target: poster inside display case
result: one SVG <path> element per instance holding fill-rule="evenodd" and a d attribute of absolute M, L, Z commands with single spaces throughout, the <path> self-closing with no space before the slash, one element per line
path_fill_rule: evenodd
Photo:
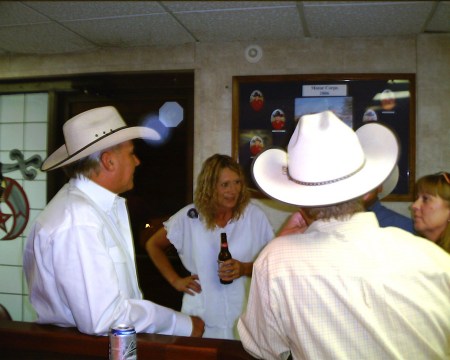
<path fill-rule="evenodd" d="M 399 179 L 394 191 L 382 201 L 412 201 L 414 196 L 415 134 L 415 74 L 334 74 L 332 75 L 286 75 L 264 76 L 241 76 L 233 77 L 233 156 L 244 168 L 254 197 L 266 197 L 257 188 L 251 176 L 251 167 L 253 159 L 262 151 L 271 147 L 280 147 L 285 149 L 300 117 L 304 115 L 328 110 L 332 111 L 349 126 L 356 130 L 365 123 L 374 121 L 389 126 L 396 134 L 400 142 Z"/>

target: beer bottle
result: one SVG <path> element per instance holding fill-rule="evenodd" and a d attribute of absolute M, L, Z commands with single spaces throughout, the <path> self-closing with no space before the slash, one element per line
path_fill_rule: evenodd
<path fill-rule="evenodd" d="M 227 260 L 232 258 L 232 256 L 228 248 L 227 236 L 225 232 L 224 232 L 222 233 L 221 234 L 221 246 L 218 258 L 219 268 L 221 265 L 221 263 Z M 226 285 L 230 284 L 234 281 L 225 281 L 221 279 L 220 280 L 221 283 Z"/>

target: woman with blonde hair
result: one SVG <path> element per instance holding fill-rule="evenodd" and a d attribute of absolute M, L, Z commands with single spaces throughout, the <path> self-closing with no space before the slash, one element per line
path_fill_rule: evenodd
<path fill-rule="evenodd" d="M 175 289 L 184 293 L 181 311 L 186 314 L 195 314 L 205 321 L 205 331 L 203 337 L 233 339 L 239 339 L 236 326 L 239 315 L 244 311 L 254 260 L 266 243 L 274 237 L 273 230 L 264 212 L 251 202 L 242 169 L 236 161 L 227 155 L 215 154 L 205 161 L 198 177 L 194 197 L 194 203 L 187 205 L 170 218 L 146 243 L 146 249 L 150 257 L 163 276 Z M 175 270 L 169 260 L 166 251 L 171 245 L 175 247 L 184 266 L 191 274 L 186 277 L 180 276 Z M 226 233 L 230 252 L 233 258 L 223 263 L 219 270 L 217 261 L 220 248 L 221 233 Z M 221 279 L 231 283 L 227 285 L 221 283 Z"/>
<path fill-rule="evenodd" d="M 417 180 L 416 185 L 416 190 L 417 194 L 416 199 L 412 206 L 412 214 L 414 222 L 414 227 L 417 232 L 429 240 L 434 242 L 450 254 L 450 174 L 447 172 L 441 172 L 436 174 L 426 175 Z"/>

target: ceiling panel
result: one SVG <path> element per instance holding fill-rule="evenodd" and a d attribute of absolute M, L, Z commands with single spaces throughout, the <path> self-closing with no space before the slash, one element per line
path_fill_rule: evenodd
<path fill-rule="evenodd" d="M 0 3 L 0 27 L 4 27 L 6 26 L 26 24 L 44 22 L 48 21 L 47 17 L 42 15 L 30 8 L 20 2 L 8 1 L 9 2 Z"/>
<path fill-rule="evenodd" d="M 303 34 L 297 12 L 287 8 L 266 8 L 264 9 L 213 11 L 196 13 L 176 13 L 177 18 L 192 32 L 196 39 L 206 42 L 219 41 L 224 39 L 227 41 L 247 41 L 275 39 L 286 39 L 294 37 L 299 37 Z"/>
<path fill-rule="evenodd" d="M 242 10 L 257 8 L 288 8 L 295 9 L 296 5 L 296 1 L 162 1 L 161 4 L 171 11 L 174 12 L 191 12 L 212 11 L 231 10 L 229 9 Z"/>
<path fill-rule="evenodd" d="M 178 44 L 192 42 L 192 38 L 169 14 L 161 14 L 157 15 L 152 15 L 140 16 L 134 21 L 130 21 L 130 18 L 118 17 L 120 18 L 99 19 L 83 21 L 72 21 L 62 23 L 67 27 L 81 36 L 88 39 L 99 46 L 106 47 L 122 47 L 145 46 L 164 44 Z"/>
<path fill-rule="evenodd" d="M 51 19 L 60 21 L 69 20 L 95 19 L 121 17 L 125 17 L 135 15 L 142 15 L 160 13 L 165 12 L 158 2 L 154 1 L 25 1 L 24 4 L 46 15 Z"/>
<path fill-rule="evenodd" d="M 358 37 L 415 36 L 425 33 L 450 33 L 450 1 L 397 1 L 110 1 L 0 1 L 0 54 L 50 54 L 78 52 L 111 47 L 124 48 L 134 46 L 167 45 L 202 42 L 252 41 L 299 39 L 306 37 L 320 38 L 329 37 Z"/>
<path fill-rule="evenodd" d="M 445 2 L 441 2 L 436 6 L 436 11 L 432 17 L 431 17 L 426 29 L 426 31 L 431 32 L 441 32 L 450 33 L 450 0 Z"/>
<path fill-rule="evenodd" d="M 314 3 L 306 5 L 304 9 L 305 17 L 310 32 L 313 37 L 350 37 L 359 36 L 363 37 L 370 36 L 397 36 L 415 34 L 420 34 L 429 14 L 433 7 L 432 2 L 413 2 L 406 5 L 401 2 L 394 3 L 394 2 L 351 3 L 347 2 L 343 3 L 339 3 L 321 4 Z"/>
<path fill-rule="evenodd" d="M 95 48 L 91 43 L 76 35 L 55 23 L 47 23 L 45 24 L 36 24 L 32 26 L 14 26 L 4 28 L 0 27 L 0 47 L 7 53 L 17 53 L 46 54 L 69 53 L 74 52 L 91 50 Z"/>

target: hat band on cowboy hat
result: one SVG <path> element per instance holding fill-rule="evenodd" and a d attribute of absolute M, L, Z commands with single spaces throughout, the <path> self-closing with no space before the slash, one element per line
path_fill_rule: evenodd
<path fill-rule="evenodd" d="M 356 132 L 330 111 L 326 111 L 316 114 L 304 115 L 300 119 L 287 147 L 287 152 L 281 149 L 268 149 L 259 154 L 254 160 L 252 166 L 252 174 L 255 182 L 262 191 L 271 197 L 287 203 L 302 206 L 324 206 L 339 203 L 361 196 L 381 184 L 392 171 L 397 162 L 399 151 L 398 141 L 394 133 L 387 127 L 378 123 L 369 123 L 360 127 Z"/>
<path fill-rule="evenodd" d="M 330 184 L 343 180 L 357 173 L 362 167 L 362 166 L 355 171 L 354 172 L 340 178 L 329 180 L 317 182 L 306 182 L 297 180 L 292 177 L 289 173 L 289 169 L 287 167 L 286 169 L 287 175 L 291 181 L 295 182 L 301 185 L 314 186 L 316 186 Z"/>
<path fill-rule="evenodd" d="M 41 171 L 49 171 L 67 165 L 99 151 L 106 149 L 132 139 L 141 138 L 153 141 L 161 140 L 160 134 L 153 129 L 139 126 L 135 127 L 128 127 L 116 109 L 112 106 L 106 106 L 86 111 L 68 120 L 63 126 L 63 131 L 65 144 L 59 148 L 46 159 L 41 167 Z"/>

